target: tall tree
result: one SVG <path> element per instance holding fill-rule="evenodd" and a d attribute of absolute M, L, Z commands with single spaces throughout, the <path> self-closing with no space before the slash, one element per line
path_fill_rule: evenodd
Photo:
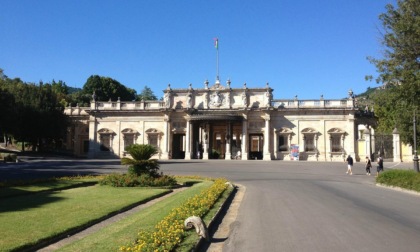
<path fill-rule="evenodd" d="M 110 99 L 114 101 L 119 98 L 123 101 L 130 101 L 135 99 L 136 94 L 135 90 L 126 87 L 117 81 L 113 79 L 108 77 L 104 77 L 96 75 L 91 75 L 87 80 L 83 88 L 83 93 L 92 95 L 94 91 L 98 100 L 105 101 Z"/>
<path fill-rule="evenodd" d="M 156 100 L 158 99 L 151 89 L 147 86 L 146 85 L 138 96 L 138 100 Z"/>
<path fill-rule="evenodd" d="M 419 0 L 397 0 L 397 6 L 395 7 L 391 4 L 386 5 L 386 12 L 380 15 L 379 18 L 382 23 L 383 32 L 382 34 L 383 58 L 379 59 L 371 57 L 367 58 L 376 66 L 379 76 L 375 79 L 388 87 L 373 98 L 375 102 L 375 112 L 379 119 L 379 129 L 389 133 L 393 127 L 397 127 L 401 135 L 402 142 L 413 144 L 413 125 L 412 121 L 415 110 L 420 115 L 420 105 L 419 101 L 420 91 L 420 4 Z M 417 135 L 420 130 L 417 126 Z"/>

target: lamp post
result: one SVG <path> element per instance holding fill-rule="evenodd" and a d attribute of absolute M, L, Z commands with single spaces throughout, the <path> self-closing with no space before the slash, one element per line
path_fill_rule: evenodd
<path fill-rule="evenodd" d="M 414 146 L 413 144 L 414 150 L 414 155 L 413 160 L 414 170 L 417 172 L 419 172 L 419 159 L 417 154 L 417 150 L 416 133 L 416 110 L 414 113 L 413 122 L 413 126 Z"/>

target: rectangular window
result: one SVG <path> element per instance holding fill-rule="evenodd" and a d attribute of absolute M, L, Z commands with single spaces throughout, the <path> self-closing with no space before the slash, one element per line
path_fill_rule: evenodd
<path fill-rule="evenodd" d="M 341 138 L 340 135 L 332 135 L 331 138 L 331 145 L 332 143 L 331 150 L 333 152 L 341 152 L 342 150 L 341 142 Z"/>
<path fill-rule="evenodd" d="M 101 135 L 100 138 L 100 150 L 103 151 L 110 151 L 110 135 Z"/>
<path fill-rule="evenodd" d="M 315 151 L 314 140 L 314 135 L 306 135 L 305 138 L 305 151 L 308 152 L 313 152 Z"/>
<path fill-rule="evenodd" d="M 288 139 L 287 135 L 280 135 L 279 138 L 278 151 L 288 151 L 289 147 L 288 149 Z"/>
<path fill-rule="evenodd" d="M 126 147 L 131 145 L 134 144 L 134 136 L 130 134 L 129 135 L 125 135 L 124 138 L 124 148 L 126 148 Z"/>
<path fill-rule="evenodd" d="M 157 148 L 158 148 L 158 135 L 156 135 L 152 134 L 154 135 L 149 135 L 148 138 L 149 140 L 149 144 Z"/>

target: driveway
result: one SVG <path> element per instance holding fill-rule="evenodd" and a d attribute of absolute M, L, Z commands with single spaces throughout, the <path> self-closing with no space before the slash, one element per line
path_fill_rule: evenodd
<path fill-rule="evenodd" d="M 194 162 L 166 162 L 160 168 L 166 173 L 188 175 L 197 174 L 212 177 L 224 177 L 247 188 L 236 219 L 230 226 L 229 234 L 225 237 L 223 251 L 400 251 L 420 251 L 420 196 L 405 193 L 375 186 L 375 176 L 366 176 L 363 163 L 356 163 L 352 175 L 346 175 L 346 163 L 264 161 L 236 161 L 228 162 L 222 161 Z M 392 163 L 386 163 L 385 167 L 396 166 Z"/>
<path fill-rule="evenodd" d="M 237 216 L 230 225 L 229 234 L 218 242 L 223 241 L 223 251 L 381 251 L 420 251 L 420 196 L 414 195 L 376 186 L 374 176 L 366 176 L 363 163 L 355 163 L 353 175 L 345 175 L 346 163 L 290 161 L 209 161 L 166 161 L 161 163 L 161 169 L 165 174 L 182 175 L 198 175 L 212 177 L 226 177 L 234 183 L 243 185 L 247 190 L 239 206 Z M 81 174 L 97 174 L 115 172 L 125 172 L 126 168 L 120 165 L 118 160 L 37 159 L 27 159 L 23 163 L 12 164 L 0 164 L 0 180 Z M 385 167 L 402 167 L 411 168 L 412 164 L 385 163 Z"/>

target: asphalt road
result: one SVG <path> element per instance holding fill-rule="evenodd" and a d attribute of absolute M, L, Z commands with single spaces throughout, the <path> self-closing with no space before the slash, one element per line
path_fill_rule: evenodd
<path fill-rule="evenodd" d="M 225 242 L 224 251 L 400 251 L 420 251 L 420 196 L 392 190 L 376 186 L 374 176 L 366 176 L 362 162 L 355 164 L 353 175 L 345 175 L 346 165 L 342 163 L 332 163 L 264 161 L 234 161 L 230 162 L 214 161 L 212 162 L 180 163 L 170 163 L 162 165 L 162 170 L 167 173 L 180 174 L 198 174 L 211 177 L 225 177 L 246 187 L 246 193 L 240 206 L 236 221 L 232 224 L 229 236 Z M 384 164 L 390 166 L 394 164 Z"/>
<path fill-rule="evenodd" d="M 277 161 L 216 161 L 172 161 L 162 162 L 161 169 L 165 174 L 196 175 L 215 177 L 226 177 L 234 183 L 240 184 L 246 187 L 246 192 L 240 205 L 236 220 L 231 225 L 229 234 L 224 243 L 224 251 L 397 251 L 420 251 L 420 196 L 375 186 L 374 176 L 366 176 L 362 163 L 355 163 L 353 175 L 345 175 L 346 164 L 342 163 Z M 22 177 L 29 178 L 77 174 L 125 172 L 126 168 L 119 165 L 118 160 L 33 160 L 27 159 L 24 163 L 0 165 L 0 180 Z M 385 168 L 397 165 L 392 163 L 386 163 Z M 410 167 L 409 163 L 401 166 Z"/>

